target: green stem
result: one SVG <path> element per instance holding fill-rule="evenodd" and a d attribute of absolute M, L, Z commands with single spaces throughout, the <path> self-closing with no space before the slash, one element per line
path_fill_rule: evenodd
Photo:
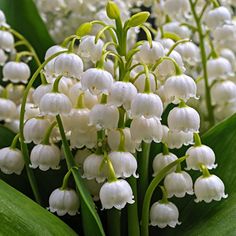
<path fill-rule="evenodd" d="M 142 153 L 140 157 L 138 159 L 138 166 L 139 170 L 138 172 L 140 176 L 138 180 L 138 191 L 139 197 L 138 202 L 139 200 L 139 206 L 142 206 L 146 190 L 147 190 L 149 183 L 149 159 L 150 147 L 151 145 L 152 144 L 143 142 L 142 145 Z"/>
<path fill-rule="evenodd" d="M 191 8 L 192 13 L 195 20 L 198 31 L 199 39 L 199 43 L 201 55 L 202 64 L 204 81 L 205 86 L 206 104 L 208 112 L 208 120 L 211 126 L 213 126 L 215 123 L 215 119 L 213 109 L 211 96 L 209 83 L 208 80 L 207 63 L 207 59 L 204 42 L 204 35 L 203 33 L 201 21 L 199 17 L 198 17 L 192 0 L 189 0 Z"/>
<path fill-rule="evenodd" d="M 138 199 L 137 192 L 137 180 L 135 177 L 131 176 L 132 177 L 128 178 L 128 181 L 132 189 L 134 197 L 135 202 L 132 204 L 128 204 L 127 208 L 128 218 L 128 236 L 140 236 L 140 231 L 138 213 L 138 206 L 137 197 Z"/>
<path fill-rule="evenodd" d="M 187 157 L 188 156 L 184 156 L 175 161 L 171 163 L 165 167 L 157 174 L 148 187 L 146 191 L 144 201 L 142 207 L 141 229 L 141 236 L 149 236 L 149 216 L 150 204 L 153 193 L 156 188 L 165 176 L 168 171 L 179 163 L 183 162 Z"/>
<path fill-rule="evenodd" d="M 14 138 L 10 147 L 11 148 L 13 149 L 16 148 L 17 143 L 19 140 L 20 134 L 19 133 L 17 134 L 16 135 Z"/>
<path fill-rule="evenodd" d="M 34 58 L 37 65 L 40 66 L 41 64 L 41 63 L 38 57 L 36 52 L 32 46 L 25 37 L 18 32 L 11 28 L 6 30 L 10 31 L 14 36 L 15 36 L 22 41 L 23 41 L 26 46 L 32 53 Z"/>
<path fill-rule="evenodd" d="M 26 56 L 31 56 L 35 55 L 31 52 L 27 51 L 23 51 L 21 52 L 16 54 L 16 60 L 15 58 L 16 62 L 20 62 L 21 58 L 21 57 Z"/>
<path fill-rule="evenodd" d="M 202 145 L 201 140 L 201 139 L 198 133 L 194 133 L 194 144 L 195 142 L 194 146 L 197 147 Z"/>
<path fill-rule="evenodd" d="M 159 201 L 162 203 L 168 203 L 167 192 L 164 186 L 160 186 L 162 193 L 162 199 Z"/>
<path fill-rule="evenodd" d="M 109 183 L 117 181 L 117 178 L 115 173 L 114 168 L 111 161 L 110 160 L 108 155 L 106 151 L 104 151 L 104 158 L 107 164 L 109 169 L 108 182 L 111 182 Z"/>
<path fill-rule="evenodd" d="M 167 144 L 163 143 L 162 150 L 163 155 L 168 155 L 169 154 L 169 150 Z"/>
<path fill-rule="evenodd" d="M 57 77 L 53 84 L 52 92 L 57 93 L 59 92 L 59 83 L 61 79 L 63 76 L 64 75 L 61 75 Z"/>
<path fill-rule="evenodd" d="M 66 190 L 68 187 L 68 183 L 70 175 L 71 175 L 72 169 L 69 169 L 69 170 L 66 174 L 63 179 L 63 183 L 61 188 L 62 190 Z"/>
<path fill-rule="evenodd" d="M 25 162 L 26 170 L 29 181 L 35 198 L 38 203 L 42 202 L 41 201 L 40 195 L 38 189 L 37 183 L 32 169 L 29 167 L 30 161 L 29 157 L 28 148 L 25 142 L 24 133 L 24 120 L 25 108 L 27 100 L 28 94 L 33 84 L 40 72 L 46 64 L 54 58 L 62 53 L 66 52 L 64 51 L 63 51 L 55 54 L 50 57 L 42 64 L 41 64 L 31 78 L 28 84 L 25 89 L 22 100 L 20 114 L 20 125 L 19 130 L 20 136 L 21 148 Z"/>
<path fill-rule="evenodd" d="M 120 135 L 120 141 L 118 149 L 119 152 L 125 152 L 125 136 L 123 130 L 124 129 L 119 129 Z"/>
<path fill-rule="evenodd" d="M 121 211 L 113 208 L 107 211 L 107 217 L 108 233 L 109 231 L 108 236 L 120 236 L 121 234 L 121 228 L 120 230 L 121 222 Z"/>
<path fill-rule="evenodd" d="M 50 141 L 50 136 L 54 127 L 58 124 L 57 123 L 56 121 L 52 123 L 47 130 L 41 143 L 47 145 L 49 145 Z"/>
<path fill-rule="evenodd" d="M 200 170 L 201 169 L 203 174 L 201 175 L 205 178 L 212 176 L 211 175 L 209 172 L 209 171 L 205 165 L 201 164 L 200 166 Z"/>
<path fill-rule="evenodd" d="M 125 119 L 126 111 L 125 110 L 122 106 L 118 108 L 119 110 L 119 117 L 118 128 L 123 128 L 121 129 L 125 128 Z"/>

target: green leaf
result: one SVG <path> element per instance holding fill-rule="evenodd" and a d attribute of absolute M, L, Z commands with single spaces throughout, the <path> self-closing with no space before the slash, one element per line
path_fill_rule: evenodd
<path fill-rule="evenodd" d="M 11 130 L 7 128 L 2 125 L 0 125 L 0 148 L 7 147 L 5 146 L 10 146 L 13 139 L 15 135 Z"/>
<path fill-rule="evenodd" d="M 216 155 L 216 162 L 218 163 L 218 167 L 214 170 L 210 171 L 210 173 L 215 174 L 223 180 L 226 189 L 226 193 L 229 194 L 228 198 L 220 201 L 213 201 L 210 203 L 194 203 L 194 196 L 186 199 L 180 199 L 185 202 L 181 208 L 181 200 L 173 199 L 173 201 L 179 203 L 180 216 L 181 226 L 178 226 L 174 229 L 170 229 L 158 230 L 159 231 L 158 235 L 162 236 L 166 235 L 170 236 L 174 235 L 189 236 L 209 236 L 236 235 L 236 168 L 236 125 L 236 114 L 225 120 L 206 133 L 202 138 L 202 143 L 211 147 L 214 151 Z M 200 176 L 199 172 L 194 171 L 196 177 Z M 155 231 L 152 226 L 153 234 L 157 231 L 157 227 Z"/>
<path fill-rule="evenodd" d="M 89 192 L 84 184 L 84 182 L 80 175 L 79 171 L 72 169 L 73 177 L 74 175 L 75 182 L 80 194 L 81 200 L 81 213 L 82 217 L 84 234 L 87 236 L 93 235 L 94 236 L 105 236 L 105 233 L 104 233 L 102 224 L 98 215 L 95 209 L 95 205 Z"/>
<path fill-rule="evenodd" d="M 36 51 L 40 59 L 42 60 L 47 49 L 54 44 L 55 44 L 49 34 L 45 25 L 42 20 L 34 3 L 32 0 L 0 0 L 0 7 L 4 12 L 6 16 L 7 22 L 11 27 L 21 33 L 32 45 Z"/>
<path fill-rule="evenodd" d="M 60 236 L 66 235 L 68 236 L 77 234 L 74 231 L 58 218 L 28 198 L 24 195 L 8 185 L 0 179 L 0 213 L 1 217 L 0 224 L 0 235 L 17 235 L 21 236 L 30 235 L 38 236 L 42 235 L 47 236 L 53 236 L 51 235 Z"/>

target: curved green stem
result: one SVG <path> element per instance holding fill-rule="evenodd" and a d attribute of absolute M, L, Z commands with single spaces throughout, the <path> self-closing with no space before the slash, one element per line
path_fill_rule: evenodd
<path fill-rule="evenodd" d="M 211 96 L 209 83 L 208 80 L 207 63 L 207 59 L 204 42 L 204 36 L 202 27 L 201 23 L 201 19 L 199 18 L 195 9 L 194 4 L 192 0 L 189 0 L 191 9 L 198 31 L 199 39 L 199 43 L 201 55 L 202 65 L 205 88 L 206 102 L 206 103 L 208 114 L 208 120 L 211 126 L 213 126 L 215 123 L 215 119 L 213 109 Z"/>
<path fill-rule="evenodd" d="M 13 149 L 16 148 L 17 143 L 19 140 L 20 134 L 19 133 L 17 134 L 16 135 L 14 138 L 10 147 L 11 148 Z"/>
<path fill-rule="evenodd" d="M 171 163 L 167 166 L 165 167 L 157 174 L 148 187 L 146 191 L 142 209 L 141 228 L 141 236 L 149 236 L 149 212 L 151 199 L 154 191 L 158 185 L 162 180 L 165 176 L 168 171 L 175 166 L 180 163 L 184 161 L 187 157 L 188 156 L 184 156 L 175 161 Z"/>
<path fill-rule="evenodd" d="M 41 63 L 38 57 L 36 52 L 32 46 L 26 38 L 18 32 L 11 28 L 8 28 L 10 29 L 6 29 L 10 32 L 16 37 L 22 41 L 23 41 L 25 45 L 32 53 L 36 63 L 37 63 L 38 67 L 39 65 L 40 67 Z"/>
<path fill-rule="evenodd" d="M 41 143 L 47 145 L 49 145 L 50 141 L 50 136 L 54 127 L 58 124 L 57 123 L 55 120 L 49 127 L 47 130 Z"/>

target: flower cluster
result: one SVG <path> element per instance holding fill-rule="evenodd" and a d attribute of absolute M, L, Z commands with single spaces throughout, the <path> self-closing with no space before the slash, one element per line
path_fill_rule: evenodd
<path fill-rule="evenodd" d="M 156 38 L 152 39 L 150 27 L 145 23 L 150 13 L 140 12 L 130 17 L 125 8 L 122 15 L 114 2 L 108 2 L 106 11 L 103 9 L 98 13 L 94 5 L 78 1 L 71 1 L 66 7 L 72 9 L 75 4 L 86 7 L 102 20 L 88 22 L 80 26 L 74 35 L 68 37 L 60 44 L 50 47 L 45 54 L 45 60 L 28 82 L 30 71 L 27 61 L 32 57 L 37 61 L 36 53 L 31 50 L 19 52 L 14 47 L 14 41 L 18 36 L 3 20 L 0 34 L 0 56 L 2 52 L 3 80 L 10 83 L 1 89 L 0 108 L 0 119 L 8 127 L 18 133 L 12 143 L 11 147 L 0 149 L 0 170 L 6 174 L 20 174 L 24 167 L 34 169 L 38 168 L 43 171 L 50 169 L 57 170 L 60 166 L 63 151 L 67 162 L 72 164 L 68 165 L 68 172 L 65 176 L 62 187 L 53 191 L 49 199 L 49 210 L 60 215 L 68 214 L 75 215 L 79 208 L 79 198 L 75 190 L 68 187 L 68 179 L 71 173 L 80 172 L 95 201 L 100 199 L 103 209 L 115 208 L 120 210 L 128 204 L 132 204 L 137 200 L 133 193 L 135 187 L 128 181 L 130 177 L 139 178 L 144 192 L 148 187 L 142 179 L 148 172 L 150 143 L 162 143 L 163 151 L 157 154 L 153 160 L 153 178 L 161 177 L 163 181 L 163 198 L 152 205 L 150 211 L 151 225 L 162 228 L 168 226 L 174 227 L 179 223 L 178 219 L 179 213 L 177 207 L 167 199 L 174 196 L 181 198 L 187 194 L 196 195 L 196 202 L 202 201 L 209 202 L 227 197 L 222 180 L 207 171 L 216 168 L 214 151 L 209 147 L 202 144 L 199 136 L 200 116 L 197 110 L 191 105 L 199 99 L 197 90 L 204 80 L 196 77 L 207 75 L 211 88 L 212 102 L 220 109 L 226 109 L 225 103 L 233 105 L 236 85 L 229 78 L 233 72 L 234 54 L 231 47 L 226 49 L 226 45 L 231 45 L 229 37 L 219 38 L 217 32 L 233 25 L 230 13 L 225 6 L 212 8 L 211 4 L 207 5 L 201 15 L 205 23 L 204 34 L 215 39 L 209 50 L 209 59 L 205 65 L 205 71 L 199 68 L 200 58 L 200 50 L 195 42 L 203 39 L 196 35 L 197 30 L 202 33 L 202 28 L 190 27 L 194 20 L 188 13 L 192 10 L 197 14 L 202 5 L 201 1 L 194 7 L 187 1 L 166 0 L 154 5 L 152 11 L 162 20 L 156 5 L 161 4 L 162 14 L 171 17 L 174 21 L 163 23 L 156 34 Z M 183 146 L 189 146 L 186 155 L 186 170 L 182 170 L 179 159 L 171 149 L 178 149 Z M 56 1 L 39 1 L 49 12 L 57 6 L 58 13 L 65 8 L 64 0 Z M 32 142 L 33 146 L 28 161 L 22 150 L 15 148 L 20 135 L 21 146 Z M 130 37 L 129 33 L 136 35 L 140 28 L 146 33 L 146 40 L 129 43 Z M 194 182 L 186 171 L 192 169 L 201 171 L 202 175 Z M 42 83 L 34 89 L 32 84 L 39 74 Z M 162 122 L 163 113 L 167 114 L 167 123 Z M 202 94 L 200 100 L 206 96 L 208 103 L 211 96 Z M 119 4 L 132 5 L 132 0 L 125 4 L 122 0 Z M 182 19 L 188 19 L 186 25 L 181 24 Z M 25 89 L 23 100 L 21 95 Z M 187 37 L 195 40 L 182 39 Z M 218 57 L 218 47 L 221 53 Z M 173 168 L 168 167 L 174 163 Z"/>

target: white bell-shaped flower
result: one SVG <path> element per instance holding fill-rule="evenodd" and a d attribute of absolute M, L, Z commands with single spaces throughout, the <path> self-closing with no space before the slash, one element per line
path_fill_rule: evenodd
<path fill-rule="evenodd" d="M 5 147 L 5 148 L 0 149 L 0 168 L 3 173 L 8 174 L 16 173 L 16 174 L 20 175 L 24 167 L 24 163 L 25 164 L 23 156 L 20 150 L 16 148 Z"/>
<path fill-rule="evenodd" d="M 200 127 L 200 117 L 197 111 L 194 109 L 190 107 L 186 106 L 182 107 L 176 107 L 172 109 L 169 113 L 167 120 L 168 124 L 170 130 L 188 132 L 198 132 L 198 131 Z"/>
<path fill-rule="evenodd" d="M 180 44 L 174 49 L 178 52 L 179 52 L 185 62 L 186 62 L 190 65 L 194 65 L 198 62 L 200 61 L 200 51 L 196 44 L 195 44 L 192 42 L 185 42 L 187 43 Z"/>
<path fill-rule="evenodd" d="M 14 46 L 14 39 L 13 35 L 9 32 L 0 30 L 0 48 L 8 52 L 11 52 L 9 51 L 13 50 Z"/>
<path fill-rule="evenodd" d="M 54 64 L 55 71 L 56 75 L 63 75 L 67 77 L 77 78 L 78 79 L 80 78 L 83 71 L 83 63 L 80 57 L 77 55 L 73 53 L 63 53 L 56 57 Z"/>
<path fill-rule="evenodd" d="M 58 216 L 62 216 L 66 214 L 68 214 L 72 216 L 76 215 L 77 212 L 78 214 L 79 205 L 80 205 L 78 196 L 74 189 L 66 189 L 56 188 L 51 194 L 49 198 L 49 205 L 48 209 L 52 212 L 56 212 Z"/>
<path fill-rule="evenodd" d="M 155 94 L 151 93 L 139 93 L 133 100 L 131 104 L 131 116 L 134 117 L 138 117 L 142 116 L 146 118 L 157 117 L 155 118 L 161 119 L 161 116 L 163 112 L 163 105 L 161 100 L 159 96 Z"/>
<path fill-rule="evenodd" d="M 0 99 L 0 120 L 10 121 L 16 118 L 16 106 L 14 102 L 9 99 L 1 98 Z"/>
<path fill-rule="evenodd" d="M 90 155 L 93 153 L 88 149 L 86 148 L 83 149 L 78 149 L 74 157 L 75 161 L 77 165 L 77 166 L 82 167 L 85 159 Z"/>
<path fill-rule="evenodd" d="M 51 56 L 59 52 L 67 50 L 67 48 L 64 48 L 58 45 L 55 45 L 51 47 L 46 51 L 45 56 L 45 60 L 46 60 Z M 45 65 L 44 69 L 47 76 L 53 76 L 55 73 L 55 69 L 54 65 L 55 61 L 56 58 L 54 58 Z"/>
<path fill-rule="evenodd" d="M 215 8 L 207 12 L 204 20 L 205 20 L 206 25 L 211 29 L 218 27 L 222 25 L 226 22 L 231 20 L 231 16 L 230 12 L 226 7 L 222 6 Z"/>
<path fill-rule="evenodd" d="M 70 140 L 70 144 L 72 148 L 81 148 L 86 147 L 90 149 L 94 148 L 96 146 L 97 140 L 97 132 L 96 128 L 92 127 L 86 132 L 84 133 L 79 132 L 78 130 L 74 129 L 71 131 Z"/>
<path fill-rule="evenodd" d="M 235 53 L 231 50 L 227 48 L 225 48 L 220 51 L 220 56 L 224 57 L 225 58 L 230 62 L 233 69 L 235 72 L 236 66 L 236 57 Z"/>
<path fill-rule="evenodd" d="M 26 120 L 39 116 L 40 113 L 39 108 L 32 103 L 28 103 L 28 101 L 25 105 L 25 110 L 24 119 Z M 17 114 L 20 115 L 21 107 L 21 103 L 18 107 L 17 105 Z"/>
<path fill-rule="evenodd" d="M 32 96 L 33 102 L 36 103 L 34 104 L 38 106 L 39 105 L 41 100 L 44 95 L 50 92 L 51 92 L 52 88 L 52 84 L 42 84 L 40 85 L 33 91 Z"/>
<path fill-rule="evenodd" d="M 47 50 L 45 54 L 45 55 L 44 59 L 46 60 L 53 55 L 59 52 L 67 50 L 67 48 L 62 47 L 58 45 L 53 45 L 55 46 L 52 46 L 49 48 Z"/>
<path fill-rule="evenodd" d="M 96 104 L 91 110 L 89 120 L 90 120 L 89 125 L 95 125 L 98 130 L 103 129 L 114 129 L 118 127 L 119 116 L 119 112 L 117 107 L 111 105 L 105 104 Z"/>
<path fill-rule="evenodd" d="M 170 153 L 166 154 L 160 153 L 156 155 L 154 159 L 152 165 L 153 163 L 153 176 L 155 176 L 165 167 L 174 161 L 178 159 L 178 158 L 175 154 L 168 152 Z M 169 173 L 174 172 L 176 169 L 176 167 L 171 168 L 167 173 Z"/>
<path fill-rule="evenodd" d="M 164 186 L 167 192 L 168 199 L 174 196 L 179 197 L 184 197 L 186 193 L 191 195 L 194 194 L 193 191 L 193 182 L 191 177 L 188 173 L 184 171 L 179 171 L 181 172 L 174 172 L 170 173 L 165 177 L 164 182 Z"/>
<path fill-rule="evenodd" d="M 38 117 L 40 118 L 34 118 L 27 120 L 24 126 L 24 134 L 25 142 L 28 143 L 32 142 L 32 140 L 35 144 L 39 144 L 42 141 L 46 131 L 49 127 L 50 126 L 50 122 L 46 119 L 42 118 Z"/>
<path fill-rule="evenodd" d="M 83 94 L 84 103 L 85 107 L 86 107 L 90 109 L 96 104 L 98 103 L 98 96 L 91 94 L 92 93 L 88 90 L 84 91 L 82 90 L 82 86 L 80 82 L 78 82 L 71 87 L 69 91 L 69 97 L 72 102 L 73 106 L 77 106 L 76 105 L 78 101 L 78 98 L 82 92 L 84 95 Z"/>
<path fill-rule="evenodd" d="M 109 130 L 108 133 L 107 137 L 107 141 L 109 146 L 112 151 L 118 150 L 120 142 L 121 134 L 122 133 L 118 130 Z M 124 133 L 125 141 L 125 150 L 129 152 L 134 153 L 137 147 L 137 145 L 132 139 L 131 135 L 130 128 L 126 127 L 127 128 L 122 129 L 123 135 Z"/>
<path fill-rule="evenodd" d="M 137 178 L 139 176 L 136 174 L 137 168 L 137 162 L 135 157 L 130 153 L 128 152 L 114 151 L 109 153 L 109 158 L 112 164 L 117 178 L 121 177 L 122 178 L 127 178 L 133 175 L 133 176 Z"/>
<path fill-rule="evenodd" d="M 219 46 L 222 48 L 228 48 L 233 50 L 235 49 L 235 45 L 232 45 L 236 37 L 236 25 L 234 24 L 232 24 L 228 23 L 230 24 L 225 24 L 222 26 L 216 28 L 212 33 L 214 39 L 218 46 Z"/>
<path fill-rule="evenodd" d="M 86 187 L 92 196 L 94 201 L 96 201 L 100 200 L 99 198 L 99 194 L 102 184 L 103 183 L 99 183 L 95 181 L 97 180 L 92 180 L 84 179 L 84 184 L 85 182 Z"/>
<path fill-rule="evenodd" d="M 193 144 L 193 132 L 188 132 L 178 131 L 168 130 L 170 129 L 166 126 L 164 125 L 162 126 L 163 130 L 163 135 L 162 142 L 167 144 L 167 146 L 171 149 L 175 148 L 179 149 L 180 148 L 184 145 L 187 146 L 191 144 Z"/>
<path fill-rule="evenodd" d="M 13 83 L 19 83 L 17 82 L 27 83 L 30 76 L 30 71 L 29 67 L 26 63 L 22 62 L 18 62 L 10 61 L 5 64 L 3 68 L 3 81 L 10 81 Z"/>
<path fill-rule="evenodd" d="M 160 37 L 158 34 L 155 39 L 157 41 L 161 43 L 165 49 L 170 49 L 175 43 L 172 39 L 168 38 L 160 38 Z"/>
<path fill-rule="evenodd" d="M 138 60 L 146 64 L 153 64 L 160 58 L 164 56 L 164 48 L 161 43 L 153 41 L 152 44 L 152 48 L 147 40 L 140 46 L 139 47 L 139 51 L 136 55 Z"/>
<path fill-rule="evenodd" d="M 126 110 L 129 110 L 131 105 L 132 100 L 136 97 L 137 93 L 137 89 L 136 88 L 132 83 L 128 82 L 116 81 L 118 82 L 114 82 L 111 88 L 108 98 L 108 103 L 109 103 L 118 107 L 123 105 Z"/>
<path fill-rule="evenodd" d="M 163 203 L 160 200 L 159 202 L 155 202 L 151 207 L 150 212 L 150 224 L 153 226 L 157 226 L 160 228 L 164 228 L 167 226 L 169 226 L 173 228 L 180 224 L 180 223 L 178 220 L 179 216 L 179 212 L 177 207 L 171 202 Z"/>
<path fill-rule="evenodd" d="M 157 142 L 155 143 L 161 142 L 162 136 L 162 132 L 163 134 L 161 123 L 159 119 L 155 117 L 150 118 L 146 118 L 142 116 L 141 117 L 137 117 L 132 120 L 130 127 L 131 136 L 134 142 L 139 143 L 140 143 L 143 141 L 149 143 L 153 142 L 151 141 Z"/>
<path fill-rule="evenodd" d="M 213 105 L 218 104 L 222 104 L 222 105 L 226 103 L 236 101 L 236 84 L 233 82 L 229 80 L 224 80 L 226 81 L 221 81 L 214 83 L 214 84 L 211 89 L 212 103 Z"/>
<path fill-rule="evenodd" d="M 190 98 L 195 98 L 196 100 L 197 87 L 195 82 L 190 76 L 183 74 L 181 75 L 177 75 L 169 77 L 166 81 L 164 85 L 164 93 L 167 95 L 165 95 L 168 101 L 174 103 L 174 104 L 178 104 L 180 101 L 180 99 L 186 102 Z"/>
<path fill-rule="evenodd" d="M 36 168 L 38 167 L 40 170 L 45 171 L 46 171 L 51 168 L 52 169 L 59 169 L 60 157 L 60 149 L 55 145 L 37 144 L 39 145 L 34 146 L 34 147 L 31 152 L 30 156 L 30 160 L 31 162 L 30 167 L 35 169 Z"/>
<path fill-rule="evenodd" d="M 222 57 L 219 57 L 215 59 L 211 59 L 207 61 L 207 68 L 209 79 L 213 80 L 218 79 L 224 79 L 228 77 L 228 76 L 232 74 L 232 67 L 229 61 L 226 59 Z"/>
<path fill-rule="evenodd" d="M 127 203 L 132 204 L 134 203 L 133 197 L 134 198 L 132 190 L 130 186 L 127 181 L 121 179 L 111 182 L 107 182 L 101 187 L 99 195 L 102 205 L 103 209 L 110 209 L 114 207 L 119 210 L 123 209 Z"/>
<path fill-rule="evenodd" d="M 188 155 L 188 157 L 186 160 L 187 168 L 185 169 L 189 170 L 191 169 L 195 170 L 199 170 L 201 164 L 205 165 L 208 169 L 212 169 L 217 167 L 217 164 L 215 164 L 215 154 L 213 150 L 209 147 L 205 145 L 201 145 L 199 146 L 193 146 L 189 148 L 186 152 L 186 155 Z"/>
<path fill-rule="evenodd" d="M 158 66 L 155 72 L 159 75 L 163 77 L 174 75 L 175 75 L 176 71 L 175 67 L 172 61 L 168 60 L 163 60 Z M 184 66 L 183 61 L 181 56 L 177 51 L 173 50 L 169 56 L 170 58 L 174 59 L 174 60 L 180 68 L 183 73 L 186 70 Z M 168 52 L 168 50 L 165 50 L 165 52 Z"/>
<path fill-rule="evenodd" d="M 89 35 L 81 38 L 81 41 L 78 49 L 78 53 L 83 59 L 87 61 L 91 61 L 94 63 L 96 63 L 101 58 L 102 54 L 102 50 L 104 43 L 100 38 L 97 42 L 96 44 L 95 41 L 95 36 Z"/>
<path fill-rule="evenodd" d="M 140 93 L 144 93 L 145 89 L 146 75 L 142 74 L 140 75 L 139 75 L 137 79 L 134 82 L 135 87 L 137 88 Z M 153 74 L 149 73 L 149 80 L 150 86 L 150 90 L 153 94 L 157 89 L 157 82 L 159 81 L 156 81 L 155 76 Z"/>
<path fill-rule="evenodd" d="M 90 110 L 86 108 L 78 109 L 73 108 L 71 111 L 68 115 L 62 115 L 63 125 L 66 131 L 67 130 L 71 130 L 75 129 L 79 132 L 81 133 L 85 133 L 87 132 L 92 128 L 88 125 L 89 123 Z"/>
<path fill-rule="evenodd" d="M 64 94 L 63 93 L 49 92 L 51 93 L 46 93 L 41 99 L 39 105 L 40 112 L 44 115 L 50 115 L 54 116 L 60 114 L 60 115 L 64 114 L 68 114 L 71 112 L 72 106 L 70 99 Z"/>
<path fill-rule="evenodd" d="M 197 202 L 204 201 L 208 203 L 212 201 L 213 200 L 219 201 L 223 198 L 227 198 L 227 196 L 229 195 L 225 194 L 225 188 L 224 184 L 220 178 L 215 175 L 210 175 L 206 177 L 205 176 L 201 176 L 195 181 L 194 186 L 194 190 L 196 197 L 195 202 Z"/>
<path fill-rule="evenodd" d="M 83 178 L 90 179 L 88 180 L 95 179 L 96 179 L 97 182 L 100 183 L 104 182 L 108 175 L 108 171 L 107 166 L 103 159 L 103 155 L 91 154 L 85 160 L 83 164 L 83 169 L 84 173 L 83 174 Z"/>
<path fill-rule="evenodd" d="M 83 91 L 88 89 L 92 94 L 97 95 L 101 93 L 108 94 L 109 89 L 110 90 L 113 83 L 113 76 L 108 72 L 104 70 L 96 68 L 90 68 L 84 72 L 81 77 L 81 83 Z"/>

